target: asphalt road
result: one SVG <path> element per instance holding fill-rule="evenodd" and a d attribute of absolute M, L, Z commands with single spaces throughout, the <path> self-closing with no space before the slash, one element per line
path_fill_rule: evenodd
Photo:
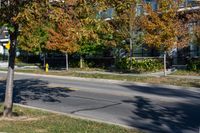
<path fill-rule="evenodd" d="M 69 79 L 54 77 L 47 77 L 28 75 L 15 74 L 14 102 L 18 103 L 51 110 L 97 119 L 109 122 L 116 123 L 138 128 L 143 131 L 151 133 L 198 133 L 200 125 L 200 89 L 187 89 L 168 87 L 159 87 L 155 85 L 143 85 L 128 83 L 111 83 L 103 81 Z M 4 101 L 5 82 L 0 82 L 0 100 Z M 6 77 L 6 74 L 0 72 L 0 77 Z"/>

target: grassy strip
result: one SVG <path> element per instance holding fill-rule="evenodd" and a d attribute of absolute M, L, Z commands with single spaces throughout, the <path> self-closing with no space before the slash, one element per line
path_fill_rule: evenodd
<path fill-rule="evenodd" d="M 118 75 L 102 74 L 94 74 L 78 73 L 74 71 L 50 71 L 47 73 L 42 70 L 17 70 L 17 72 L 31 73 L 38 74 L 56 75 L 63 76 L 69 76 L 78 77 L 89 78 L 106 79 L 120 80 L 134 82 L 139 82 L 155 84 L 161 84 L 172 85 L 188 87 L 200 87 L 200 80 L 198 79 L 188 79 L 172 77 L 152 77 L 148 76 L 144 77 L 136 76 Z"/>
<path fill-rule="evenodd" d="M 170 75 L 175 75 L 188 76 L 200 76 L 200 72 L 196 72 L 184 70 L 178 70 L 174 72 Z"/>
<path fill-rule="evenodd" d="M 123 76 L 123 75 L 121 76 L 100 74 L 80 74 L 76 73 L 78 74 L 74 74 L 75 76 L 80 77 L 94 78 L 109 79 L 120 80 L 134 82 L 138 82 L 154 84 L 161 84 L 172 85 L 188 87 L 200 87 L 200 80 L 198 79 L 186 79 L 182 78 L 166 77 L 147 77 L 149 76 L 144 77 L 128 76 Z"/>
<path fill-rule="evenodd" d="M 14 112 L 18 114 L 19 116 L 14 118 L 8 119 L 1 119 L 0 117 L 0 132 L 15 133 L 139 133 L 139 131 L 126 129 L 118 126 L 111 125 L 94 122 L 85 120 L 77 119 L 61 115 L 46 112 L 33 109 L 29 109 L 16 106 L 14 108 Z M 1 105 L 1 109 L 2 111 L 2 107 Z"/>

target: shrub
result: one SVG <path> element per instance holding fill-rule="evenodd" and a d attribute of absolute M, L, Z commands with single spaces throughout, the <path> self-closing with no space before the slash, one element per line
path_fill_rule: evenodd
<path fill-rule="evenodd" d="M 121 58 L 123 59 L 119 59 L 116 64 L 116 68 L 117 68 L 121 70 L 126 70 L 127 72 L 127 70 L 138 73 L 147 72 L 157 71 L 162 69 L 163 68 L 163 64 L 161 60 L 157 59 L 145 59 L 139 60 L 133 59 L 132 62 L 132 66 L 131 68 L 130 59 L 126 58 Z"/>
<path fill-rule="evenodd" d="M 84 68 L 92 68 L 96 67 L 95 62 L 93 61 L 84 60 L 83 64 Z"/>
<path fill-rule="evenodd" d="M 115 67 L 120 70 L 124 70 L 122 71 L 126 70 L 130 70 L 130 64 L 128 59 L 126 58 L 121 58 L 117 59 L 115 63 Z"/>
<path fill-rule="evenodd" d="M 8 56 L 7 55 L 3 56 L 5 55 L 0 54 L 0 61 L 4 61 L 2 60 L 7 61 L 8 60 Z"/>
<path fill-rule="evenodd" d="M 132 70 L 138 72 L 149 72 L 161 70 L 163 67 L 162 61 L 161 61 L 158 59 L 145 59 L 143 60 L 134 60 L 132 63 Z"/>
<path fill-rule="evenodd" d="M 196 60 L 190 60 L 188 64 L 187 65 L 187 69 L 191 71 L 193 71 L 200 72 L 200 59 Z"/>

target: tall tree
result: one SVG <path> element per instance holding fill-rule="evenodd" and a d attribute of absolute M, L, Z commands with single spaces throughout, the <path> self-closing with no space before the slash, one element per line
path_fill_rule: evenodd
<path fill-rule="evenodd" d="M 139 21 L 140 14 L 138 14 L 138 8 L 141 3 L 141 1 L 135 0 L 124 0 L 120 1 L 116 0 L 110 1 L 112 0 L 109 0 L 105 2 L 115 9 L 116 14 L 111 22 L 112 24 L 115 28 L 115 32 L 114 34 L 117 41 L 118 42 L 117 49 L 119 52 L 119 49 L 124 49 L 129 52 L 130 62 L 131 65 L 132 63 L 133 51 L 138 48 L 141 47 L 142 43 L 141 37 L 142 37 L 140 30 L 141 29 Z M 118 57 L 118 55 L 115 56 Z M 129 45 L 128 43 L 129 41 Z"/>
<path fill-rule="evenodd" d="M 45 49 L 46 47 L 46 37 L 42 38 L 40 34 L 46 34 L 46 29 L 42 23 L 48 21 L 54 22 L 56 23 L 61 21 L 59 20 L 68 9 L 68 5 L 75 2 L 74 0 L 70 0 L 59 2 L 58 3 L 53 1 L 53 3 L 46 0 L 31 0 L 27 1 L 15 0 L 3 0 L 1 4 L 1 6 L 0 10 L 1 14 L 0 18 L 1 20 L 0 24 L 2 25 L 6 25 L 8 27 L 10 35 L 11 44 L 9 52 L 9 62 L 7 78 L 6 91 L 5 96 L 4 109 L 3 116 L 6 117 L 11 117 L 12 115 L 13 99 L 13 85 L 14 73 L 15 59 L 17 43 L 17 39 L 19 34 L 19 27 L 23 28 L 22 33 L 22 34 L 28 32 L 28 28 L 33 29 L 38 34 L 27 34 L 23 40 L 27 37 L 33 37 L 31 41 L 29 39 L 28 43 L 30 43 L 26 46 L 22 43 L 23 46 L 20 46 L 25 49 L 29 47 L 29 48 L 37 50 L 39 46 L 41 49 L 41 45 L 45 45 Z M 30 29 L 29 32 L 31 32 Z M 39 30 L 39 35 L 38 33 Z"/>
<path fill-rule="evenodd" d="M 12 116 L 13 97 L 13 86 L 14 72 L 15 60 L 17 43 L 17 39 L 19 32 L 18 33 L 19 28 L 19 24 L 16 19 L 16 18 L 25 5 L 33 1 L 29 1 L 11 0 L 3 0 L 2 2 L 1 0 L 1 5 L 0 10 L 1 14 L 0 19 L 1 20 L 0 24 L 2 25 L 6 25 L 8 28 L 10 36 L 10 38 L 11 44 L 10 42 L 9 58 L 7 78 L 6 89 L 4 107 L 3 117 L 8 117 Z"/>
<path fill-rule="evenodd" d="M 96 56 L 94 55 L 102 54 L 104 50 L 105 49 L 116 45 L 113 35 L 115 29 L 114 28 L 110 23 L 103 18 L 101 13 L 104 12 L 110 8 L 109 6 L 105 4 L 105 0 L 98 0 L 94 1 L 86 0 L 84 1 L 79 1 L 75 9 L 76 13 L 81 25 L 81 27 L 79 30 L 79 39 L 78 43 L 80 47 L 81 48 L 77 51 L 80 55 L 80 66 L 82 69 L 83 65 L 83 56 L 87 55 L 91 55 Z"/>
<path fill-rule="evenodd" d="M 77 51 L 78 47 L 76 43 L 77 37 L 78 22 L 78 21 L 75 16 L 75 14 L 73 10 L 75 2 L 67 1 L 59 3 L 57 2 L 50 3 L 52 4 L 47 6 L 49 6 L 49 7 L 44 6 L 39 3 L 34 3 L 33 5 L 26 8 L 20 17 L 21 17 L 21 22 L 24 23 L 21 34 L 19 39 L 20 41 L 20 48 L 27 51 L 43 53 L 44 53 L 45 56 L 46 51 L 54 51 L 58 52 L 59 51 L 66 54 L 66 58 L 67 57 L 69 52 L 70 53 Z M 67 68 L 68 70 L 68 59 L 66 63 Z M 33 9 L 38 9 L 36 10 Z M 39 19 L 40 21 L 37 20 Z M 31 30 L 32 32 L 29 31 Z"/>
<path fill-rule="evenodd" d="M 65 54 L 66 56 L 66 70 L 70 69 L 69 68 L 68 54 L 76 52 L 79 48 L 78 41 L 78 35 L 79 33 L 77 31 L 79 27 L 80 29 L 79 22 L 77 19 L 76 20 L 74 14 L 70 14 L 73 12 L 71 10 L 70 12 L 63 14 L 66 18 L 63 18 L 62 21 L 57 22 L 54 28 L 48 29 L 49 37 L 46 47 L 48 50 L 59 51 Z"/>
<path fill-rule="evenodd" d="M 84 26 L 85 31 L 89 33 L 84 35 L 93 35 L 88 37 L 87 36 L 83 36 L 80 51 L 81 54 L 88 52 L 88 53 L 92 53 L 96 51 L 98 52 L 101 49 L 98 49 L 103 44 L 107 46 L 116 46 L 121 48 L 122 47 L 126 49 L 130 52 L 130 56 L 132 56 L 132 52 L 133 50 L 132 46 L 135 41 L 136 35 L 134 31 L 138 29 L 137 24 L 136 9 L 136 4 L 137 4 L 136 0 L 121 0 L 123 1 L 115 0 L 84 0 L 86 1 L 81 1 L 78 9 L 80 14 L 79 13 L 79 17 Z M 128 40 L 126 39 L 130 39 L 130 47 L 124 46 L 126 45 L 121 45 L 123 41 Z M 112 17 L 105 19 L 105 15 L 107 11 L 113 11 L 109 15 Z M 95 49 L 97 47 L 98 51 Z"/>
<path fill-rule="evenodd" d="M 179 18 L 178 5 L 174 0 L 158 0 L 158 6 L 159 4 L 158 10 L 153 10 L 150 4 L 145 4 L 145 8 L 146 14 L 141 17 L 141 21 L 142 27 L 144 31 L 144 40 L 147 45 L 151 47 L 155 47 L 160 50 L 164 52 L 164 56 L 166 57 L 166 52 L 171 50 L 173 48 L 182 47 L 187 45 L 188 43 L 188 39 L 189 39 L 187 26 L 184 22 L 184 21 Z M 166 73 L 166 63 L 164 63 L 165 68 L 165 75 Z"/>

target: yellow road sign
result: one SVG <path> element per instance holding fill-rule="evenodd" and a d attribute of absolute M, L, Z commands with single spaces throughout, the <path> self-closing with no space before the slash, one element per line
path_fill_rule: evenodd
<path fill-rule="evenodd" d="M 5 48 L 9 50 L 10 48 L 10 40 L 5 46 Z"/>

